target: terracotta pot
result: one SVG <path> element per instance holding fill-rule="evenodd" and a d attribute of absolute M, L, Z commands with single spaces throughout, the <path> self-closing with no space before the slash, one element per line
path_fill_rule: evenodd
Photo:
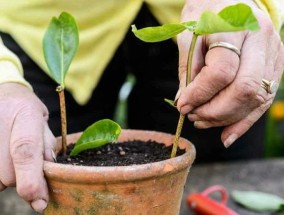
<path fill-rule="evenodd" d="M 180 207 L 183 190 L 189 169 L 195 158 L 195 147 L 188 141 L 182 138 L 180 139 L 180 148 L 186 149 L 186 153 L 181 156 L 163 161 L 140 165 L 109 167 L 88 167 L 76 166 L 47 162 L 44 163 L 44 173 L 47 180 L 50 191 L 50 200 L 45 213 L 54 215 L 61 214 L 69 215 L 76 214 L 117 215 L 178 215 Z M 123 130 L 120 136 L 119 141 L 131 140 L 135 139 L 144 141 L 153 140 L 167 145 L 171 145 L 174 139 L 173 135 L 158 132 L 135 130 Z M 68 142 L 74 143 L 80 134 L 76 133 L 68 136 Z"/>

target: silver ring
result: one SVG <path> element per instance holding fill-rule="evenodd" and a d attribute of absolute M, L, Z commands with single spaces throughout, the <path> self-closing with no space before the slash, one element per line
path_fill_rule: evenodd
<path fill-rule="evenodd" d="M 267 93 L 271 94 L 276 93 L 279 84 L 277 82 L 273 81 L 269 81 L 265 79 L 262 79 L 261 86 L 264 90 L 266 90 Z"/>
<path fill-rule="evenodd" d="M 241 54 L 241 53 L 240 49 L 233 45 L 229 43 L 225 42 L 215 42 L 211 44 L 210 44 L 208 49 L 211 50 L 213 48 L 217 47 L 221 47 L 226 48 L 232 51 L 238 55 L 239 57 Z"/>

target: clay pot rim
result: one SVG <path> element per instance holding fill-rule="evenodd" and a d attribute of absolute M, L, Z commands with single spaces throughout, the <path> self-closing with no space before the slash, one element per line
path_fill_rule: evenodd
<path fill-rule="evenodd" d="M 186 153 L 180 156 L 157 162 L 150 163 L 146 164 L 126 166 L 74 166 L 70 164 L 62 164 L 44 161 L 44 173 L 47 178 L 51 178 L 54 180 L 62 181 L 63 180 L 76 183 L 80 183 L 80 181 L 88 182 L 93 183 L 94 181 L 97 183 L 114 183 L 120 181 L 131 181 L 140 180 L 157 176 L 157 174 L 161 176 L 170 174 L 174 172 L 180 171 L 191 166 L 195 158 L 195 147 L 187 140 L 183 138 L 180 138 L 180 142 L 181 148 L 186 148 Z M 122 133 L 118 139 L 123 141 L 130 133 L 142 134 L 146 136 L 157 135 L 163 136 L 168 140 L 164 143 L 168 146 L 174 137 L 173 135 L 161 132 L 141 130 L 123 129 Z M 70 134 L 74 136 L 79 136 L 80 133 Z"/>

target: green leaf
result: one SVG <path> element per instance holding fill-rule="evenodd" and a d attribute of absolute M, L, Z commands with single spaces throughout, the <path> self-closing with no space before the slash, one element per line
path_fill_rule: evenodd
<path fill-rule="evenodd" d="M 121 127 L 115 122 L 111 120 L 107 119 L 103 119 L 94 123 L 85 130 L 76 143 L 74 148 L 73 149 L 70 154 L 70 156 L 74 156 L 81 152 L 85 150 L 99 147 L 104 145 L 108 143 L 115 142 L 121 132 Z"/>
<path fill-rule="evenodd" d="M 238 4 L 226 7 L 217 14 L 215 14 L 209 11 L 203 12 L 197 24 L 195 30 L 195 34 L 200 35 L 209 34 L 221 32 L 232 32 L 237 31 L 248 30 L 255 31 L 259 29 L 259 25 L 257 20 L 254 15 L 250 7 L 245 4 L 240 3 Z"/>
<path fill-rule="evenodd" d="M 225 20 L 225 21 L 233 26 L 238 27 L 252 31 L 256 31 L 260 29 L 258 22 L 258 21 L 254 15 L 252 10 L 249 6 L 245 4 L 240 3 L 235 5 L 229 6 L 225 8 L 218 13 L 219 16 Z"/>
<path fill-rule="evenodd" d="M 279 210 L 284 203 L 284 199 L 278 196 L 267 193 L 254 191 L 233 191 L 232 193 L 232 197 L 234 201 L 238 203 L 251 210 L 253 210 L 259 212 L 275 212 Z"/>
<path fill-rule="evenodd" d="M 167 99 L 165 97 L 164 101 L 167 102 L 167 103 L 175 108 L 176 108 L 175 102 L 173 100 Z"/>
<path fill-rule="evenodd" d="M 186 29 L 190 31 L 194 31 L 198 35 L 210 34 L 214 33 L 223 32 L 232 32 L 237 31 L 248 30 L 255 31 L 259 29 L 259 24 L 250 7 L 243 3 L 239 3 L 231 6 L 226 7 L 217 14 L 212 12 L 208 11 L 203 12 L 198 22 L 194 21 L 190 21 L 182 23 L 173 23 L 155 27 L 148 27 L 137 30 L 136 26 L 132 24 L 132 30 L 136 37 L 145 42 L 157 42 L 169 39 L 175 36 L 180 33 Z"/>
<path fill-rule="evenodd" d="M 181 24 L 165 24 L 165 25 L 154 27 L 148 27 L 137 30 L 136 26 L 134 25 L 130 26 L 132 27 L 132 31 L 135 35 L 137 37 L 141 40 L 145 42 L 157 42 L 166 40 L 171 38 L 175 36 L 183 31 L 187 28 L 185 25 Z"/>
<path fill-rule="evenodd" d="M 43 41 L 43 51 L 45 60 L 49 69 L 49 73 L 52 78 L 60 85 L 64 88 L 65 84 L 64 83 L 65 77 L 71 63 L 71 62 L 75 55 L 78 48 L 79 40 L 79 35 L 77 25 L 75 20 L 72 15 L 65 12 L 62 12 L 59 17 L 60 18 L 53 17 L 44 36 Z"/>
<path fill-rule="evenodd" d="M 195 30 L 197 23 L 197 21 L 187 21 L 189 22 L 185 22 L 181 23 L 186 27 L 186 29 L 193 32 Z"/>

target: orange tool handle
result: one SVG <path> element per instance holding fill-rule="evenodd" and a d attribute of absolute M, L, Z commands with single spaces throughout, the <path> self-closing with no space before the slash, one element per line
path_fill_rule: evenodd
<path fill-rule="evenodd" d="M 226 206 L 228 198 L 228 195 L 226 189 L 221 186 L 216 185 L 216 186 L 209 187 L 209 188 L 200 193 L 196 193 L 190 194 L 187 198 L 187 203 L 188 207 L 194 211 L 199 215 L 239 215 L 231 209 Z M 221 196 L 221 202 L 218 202 L 207 196 L 211 193 L 216 191 L 220 192 Z"/>

